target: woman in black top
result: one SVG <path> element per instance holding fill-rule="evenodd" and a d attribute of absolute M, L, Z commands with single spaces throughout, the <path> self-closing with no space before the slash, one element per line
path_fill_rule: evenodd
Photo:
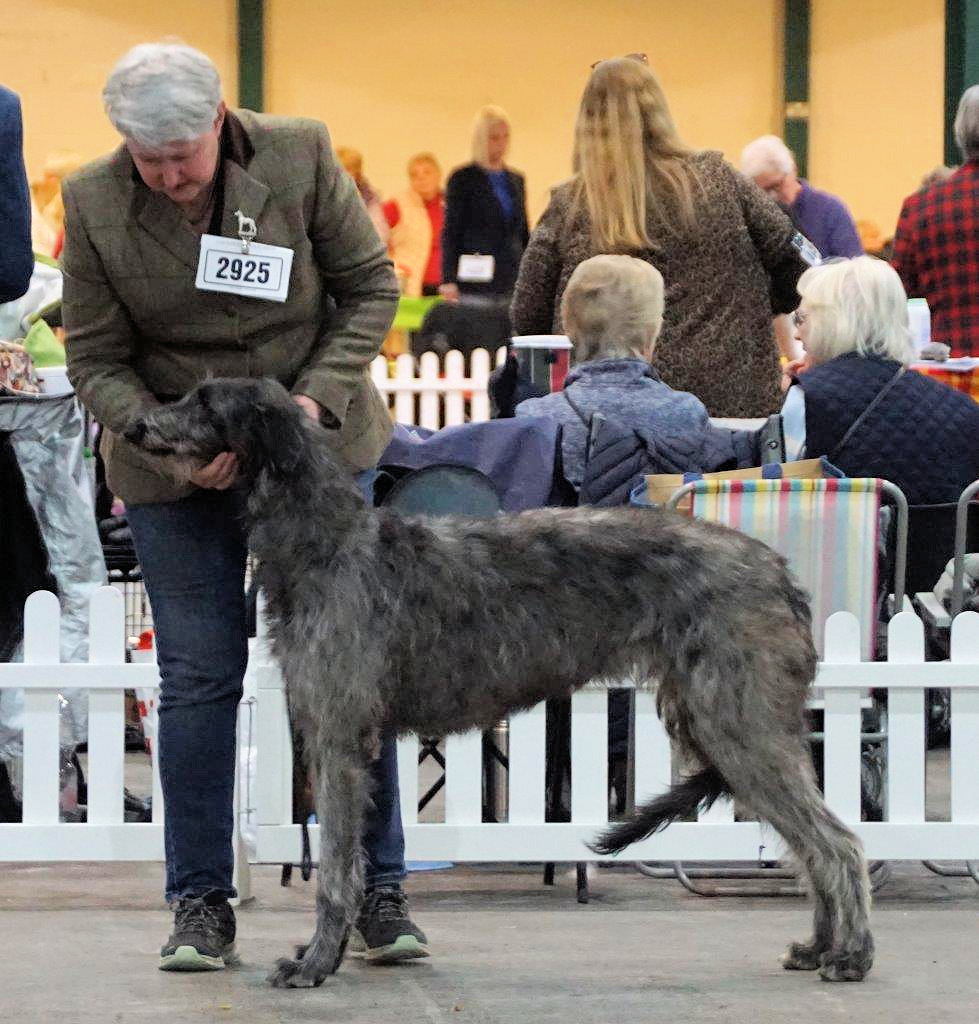
<path fill-rule="evenodd" d="M 447 299 L 457 299 L 460 293 L 506 295 L 512 292 L 523 251 L 529 236 L 523 175 L 506 167 L 505 158 L 509 144 L 510 128 L 506 113 L 500 107 L 486 106 L 477 114 L 473 139 L 473 162 L 456 169 L 447 182 L 445 218 L 442 238 L 443 270 L 441 292 Z M 487 260 L 475 261 L 475 274 L 487 279 L 476 280 L 460 278 L 460 256 L 492 257 L 492 267 Z"/>

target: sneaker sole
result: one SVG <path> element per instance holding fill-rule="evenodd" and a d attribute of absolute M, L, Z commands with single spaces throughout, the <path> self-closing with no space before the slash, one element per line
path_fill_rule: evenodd
<path fill-rule="evenodd" d="M 413 959 L 426 958 L 430 956 L 429 948 L 411 935 L 401 935 L 395 942 L 388 945 L 364 950 L 360 955 L 364 957 L 368 963 L 375 965 L 385 965 Z"/>
<path fill-rule="evenodd" d="M 188 945 L 180 946 L 171 954 L 161 956 L 159 966 L 160 971 L 191 972 L 218 971 L 239 961 L 233 946 L 220 956 L 213 957 L 200 953 L 195 947 Z"/>

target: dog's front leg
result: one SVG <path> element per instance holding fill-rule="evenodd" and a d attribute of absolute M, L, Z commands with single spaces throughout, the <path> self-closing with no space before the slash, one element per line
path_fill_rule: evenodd
<path fill-rule="evenodd" d="M 367 795 L 367 778 L 363 763 L 364 753 L 345 745 L 331 744 L 328 750 L 321 750 L 316 762 L 317 819 L 320 824 L 320 853 L 317 877 L 317 917 L 315 934 L 307 946 L 299 948 L 295 959 L 281 959 L 269 980 L 277 987 L 316 987 L 339 968 L 362 894 L 361 840 Z"/>

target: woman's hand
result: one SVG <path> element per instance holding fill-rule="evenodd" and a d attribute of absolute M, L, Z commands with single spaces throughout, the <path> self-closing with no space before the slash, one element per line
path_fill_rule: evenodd
<path fill-rule="evenodd" d="M 192 473 L 190 479 L 196 486 L 207 489 L 225 490 L 232 486 L 238 476 L 238 465 L 236 456 L 231 452 L 222 452 L 213 461 Z"/>
<path fill-rule="evenodd" d="M 459 290 L 457 284 L 450 282 L 439 285 L 439 294 L 447 301 L 456 303 L 459 299 Z"/>
<path fill-rule="evenodd" d="M 794 379 L 809 367 L 808 357 L 804 356 L 799 358 L 791 360 L 782 367 L 781 389 L 784 393 L 794 383 Z"/>

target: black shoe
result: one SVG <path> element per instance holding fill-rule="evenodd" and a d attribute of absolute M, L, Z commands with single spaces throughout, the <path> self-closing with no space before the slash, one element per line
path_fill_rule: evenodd
<path fill-rule="evenodd" d="M 219 970 L 237 961 L 235 946 L 236 925 L 234 913 L 227 899 L 210 905 L 204 898 L 187 898 L 179 901 L 176 908 L 173 933 L 161 950 L 160 969 L 166 971 L 198 971 Z"/>
<path fill-rule="evenodd" d="M 429 956 L 427 940 L 423 932 L 413 924 L 408 915 L 407 900 L 399 884 L 379 886 L 366 895 L 355 927 L 352 931 L 348 948 L 350 952 L 363 954 L 370 963 L 385 964 Z"/>

